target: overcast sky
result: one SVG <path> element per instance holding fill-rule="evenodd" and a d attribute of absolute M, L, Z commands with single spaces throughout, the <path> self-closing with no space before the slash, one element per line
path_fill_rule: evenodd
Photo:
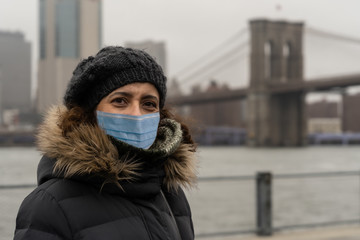
<path fill-rule="evenodd" d="M 172 76 L 220 44 L 240 30 L 246 28 L 250 19 L 261 18 L 266 18 L 274 20 L 284 19 L 292 21 L 303 21 L 308 26 L 332 32 L 350 36 L 360 39 L 360 0 L 354 0 L 223 0 L 103 0 L 103 45 L 122 45 L 127 41 L 141 41 L 149 39 L 157 41 L 165 41 L 167 46 L 168 66 L 168 76 Z M 0 30 L 13 31 L 20 31 L 24 33 L 27 40 L 31 42 L 33 47 L 34 59 L 38 57 L 38 0 L 0 0 Z M 318 56 L 312 57 L 312 62 L 308 60 L 305 67 L 305 75 L 310 77 L 324 74 L 324 69 L 339 69 L 339 73 L 352 71 L 356 73 L 355 64 L 360 65 L 360 46 L 351 46 L 351 50 L 334 47 L 347 56 L 353 54 L 348 61 L 348 66 L 340 66 L 339 60 L 333 59 L 333 64 L 337 64 L 335 68 L 331 64 L 327 66 L 318 62 L 322 61 L 320 57 L 329 54 L 326 58 L 331 58 L 332 49 L 330 44 L 328 49 L 320 50 Z M 323 44 L 314 40 L 313 49 L 320 48 Z M 233 79 L 229 79 L 230 84 L 237 85 Z M 320 73 L 317 69 L 321 69 Z"/>

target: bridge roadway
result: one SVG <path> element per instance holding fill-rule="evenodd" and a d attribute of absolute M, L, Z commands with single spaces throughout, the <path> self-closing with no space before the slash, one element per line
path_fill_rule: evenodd
<path fill-rule="evenodd" d="M 266 236 L 262 237 L 256 236 L 243 235 L 223 237 L 209 238 L 209 240 L 360 240 L 360 225 L 352 225 L 348 226 L 342 226 L 321 228 L 315 229 L 299 230 L 288 232 L 275 233 L 274 235 L 270 236 Z"/>
<path fill-rule="evenodd" d="M 270 89 L 271 93 L 287 93 L 303 91 L 307 92 L 326 91 L 336 88 L 341 88 L 353 86 L 360 85 L 360 74 L 356 74 L 352 75 L 342 76 L 337 77 L 312 79 L 303 81 L 296 81 L 293 83 L 281 83 L 271 84 Z"/>
<path fill-rule="evenodd" d="M 327 91 L 332 89 L 348 87 L 353 86 L 360 85 L 360 74 L 352 74 L 354 75 L 341 76 L 337 77 L 312 79 L 308 80 L 282 83 L 273 83 L 268 86 L 268 92 L 275 94 L 283 94 L 302 91 L 304 92 L 308 92 Z M 248 88 L 241 88 L 228 91 L 223 91 L 208 93 L 201 93 L 190 95 L 183 96 L 179 97 L 173 97 L 168 99 L 168 103 L 173 106 L 189 105 L 205 103 L 226 101 L 231 100 L 239 99 L 243 99 L 247 97 L 249 90 Z"/>

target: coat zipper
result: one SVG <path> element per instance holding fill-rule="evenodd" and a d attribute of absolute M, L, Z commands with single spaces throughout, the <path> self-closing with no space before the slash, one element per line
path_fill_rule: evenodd
<path fill-rule="evenodd" d="M 144 225 L 148 234 L 150 240 L 152 240 L 152 237 L 148 226 L 145 219 L 144 215 L 142 211 L 139 207 L 136 206 L 136 207 L 140 214 Z"/>
<path fill-rule="evenodd" d="M 176 220 L 171 209 L 165 196 L 162 190 L 160 190 L 160 192 L 162 196 L 169 211 L 171 216 L 171 218 L 173 222 L 176 229 L 178 239 L 180 240 L 182 239 L 180 233 L 178 226 L 176 222 Z"/>

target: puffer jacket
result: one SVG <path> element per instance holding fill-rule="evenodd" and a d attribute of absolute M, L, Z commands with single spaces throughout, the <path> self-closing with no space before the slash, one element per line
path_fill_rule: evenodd
<path fill-rule="evenodd" d="M 80 125 L 64 137 L 58 123 L 67 108 L 61 107 L 51 109 L 39 131 L 38 138 L 39 149 L 45 154 L 38 165 L 38 187 L 25 198 L 19 210 L 16 221 L 15 240 L 26 239 L 47 240 L 51 239 L 58 240 L 83 239 L 90 240 L 111 239 L 140 240 L 156 240 L 160 239 L 183 240 L 194 239 L 194 233 L 190 208 L 184 193 L 181 187 L 191 187 L 196 182 L 196 176 L 194 152 L 191 145 L 182 142 L 182 133 L 180 124 L 171 119 L 163 119 L 160 123 L 157 140 L 149 150 L 141 150 L 114 139 L 106 134 L 97 126 Z"/>

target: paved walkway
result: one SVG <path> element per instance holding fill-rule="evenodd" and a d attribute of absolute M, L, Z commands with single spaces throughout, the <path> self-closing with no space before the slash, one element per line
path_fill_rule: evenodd
<path fill-rule="evenodd" d="M 292 231 L 290 232 L 284 232 L 276 233 L 272 236 L 260 237 L 256 236 L 242 235 L 229 237 L 217 238 L 209 238 L 209 240 L 360 240 L 360 225 L 350 226 L 330 227 L 324 228 Z"/>

